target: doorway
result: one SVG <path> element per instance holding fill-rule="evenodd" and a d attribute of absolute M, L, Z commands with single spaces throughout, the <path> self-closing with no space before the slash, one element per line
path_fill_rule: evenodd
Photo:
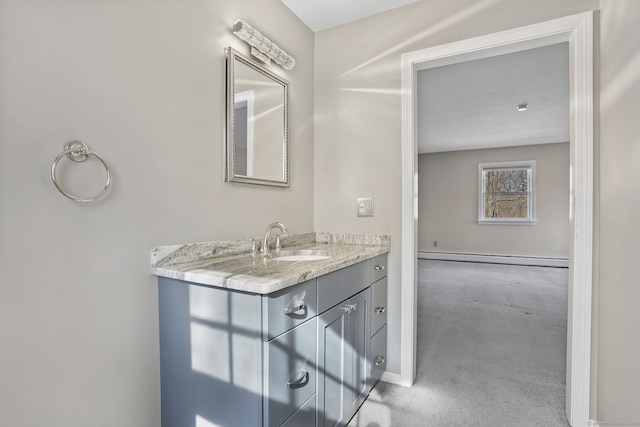
<path fill-rule="evenodd" d="M 449 425 L 452 406 L 456 417 L 475 416 L 486 425 L 530 425 L 567 426 L 565 411 L 567 296 L 568 268 L 548 268 L 552 266 L 568 267 L 569 247 L 569 48 L 567 42 L 522 51 L 417 71 L 418 189 L 417 365 L 416 386 L 428 384 L 443 408 L 433 422 Z M 445 404 L 451 398 L 456 404 Z"/>
<path fill-rule="evenodd" d="M 577 426 L 586 425 L 589 419 L 590 360 L 591 344 L 591 317 L 593 213 L 593 14 L 589 12 L 480 37 L 402 54 L 402 134 L 403 144 L 402 237 L 402 302 L 401 327 L 402 335 L 401 384 L 412 385 L 416 374 L 417 260 L 417 156 L 416 133 L 416 73 L 421 67 L 443 65 L 520 51 L 569 41 L 570 51 L 570 87 L 571 119 L 570 156 L 571 180 L 569 289 L 567 339 L 566 413 L 570 424 Z"/>

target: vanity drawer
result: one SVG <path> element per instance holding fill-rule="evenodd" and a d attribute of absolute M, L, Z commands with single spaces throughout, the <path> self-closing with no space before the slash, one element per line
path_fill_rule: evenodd
<path fill-rule="evenodd" d="M 308 281 L 280 291 L 267 295 L 263 296 L 263 339 L 268 341 L 316 316 L 317 312 L 317 297 L 316 278 Z"/>
<path fill-rule="evenodd" d="M 387 276 L 387 254 L 381 254 L 371 259 L 371 283 L 375 282 L 382 278 Z"/>
<path fill-rule="evenodd" d="M 322 276 L 318 277 L 317 281 L 318 291 L 318 313 L 322 313 L 341 302 L 347 299 L 368 287 L 370 284 L 370 265 L 369 260 L 367 260 Z"/>
<path fill-rule="evenodd" d="M 371 371 L 369 388 L 372 388 L 381 377 L 386 368 L 387 346 L 387 325 L 385 325 L 371 338 L 370 349 L 370 361 Z"/>
<path fill-rule="evenodd" d="M 371 287 L 372 293 L 371 316 L 371 335 L 375 334 L 381 327 L 387 323 L 387 278 L 385 277 L 375 283 Z"/>
<path fill-rule="evenodd" d="M 317 320 L 315 318 L 283 334 L 274 340 L 264 343 L 264 364 L 265 368 L 264 389 L 264 419 L 268 422 L 268 426 L 279 426 L 292 415 L 315 394 L 317 377 L 316 368 L 316 354 L 317 342 L 316 338 Z"/>
<path fill-rule="evenodd" d="M 316 395 L 315 395 L 310 399 L 293 415 L 280 427 L 314 427 L 317 425 L 316 420 Z"/>

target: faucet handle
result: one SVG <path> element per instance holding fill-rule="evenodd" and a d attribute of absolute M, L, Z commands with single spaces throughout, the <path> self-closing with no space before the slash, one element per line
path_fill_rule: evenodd
<path fill-rule="evenodd" d="M 276 238 L 276 243 L 275 248 L 276 252 L 279 252 L 281 250 L 281 246 L 280 235 L 277 235 Z"/>
<path fill-rule="evenodd" d="M 251 254 L 255 256 L 258 252 L 257 247 L 257 243 L 255 239 L 256 238 L 250 238 L 250 246 Z"/>

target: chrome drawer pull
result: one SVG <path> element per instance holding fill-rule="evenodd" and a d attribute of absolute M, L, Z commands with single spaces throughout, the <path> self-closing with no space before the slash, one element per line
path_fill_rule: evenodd
<path fill-rule="evenodd" d="M 376 270 L 381 271 L 381 270 L 385 270 L 385 266 L 383 265 L 377 265 L 373 268 Z"/>
<path fill-rule="evenodd" d="M 377 366 L 383 365 L 385 362 L 385 357 L 380 355 L 379 355 L 375 358 L 374 363 Z"/>
<path fill-rule="evenodd" d="M 288 388 L 298 388 L 303 386 L 307 384 L 309 379 L 309 372 L 304 369 L 298 369 L 296 372 L 296 376 L 293 380 L 289 380 L 286 384 Z"/>
<path fill-rule="evenodd" d="M 302 301 L 298 303 L 298 305 L 291 307 L 287 307 L 284 309 L 284 313 L 287 314 L 292 314 L 302 310 L 306 307 L 306 305 L 304 301 Z"/>
<path fill-rule="evenodd" d="M 385 313 L 386 309 L 385 307 L 378 307 L 375 309 L 375 313 L 377 314 L 381 314 Z"/>

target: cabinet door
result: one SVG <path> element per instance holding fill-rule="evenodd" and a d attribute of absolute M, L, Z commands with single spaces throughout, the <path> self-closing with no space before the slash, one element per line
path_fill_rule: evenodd
<path fill-rule="evenodd" d="M 349 316 L 346 301 L 321 315 L 318 320 L 318 427 L 326 427 L 345 426 L 348 420 L 345 405 L 347 401 L 348 386 L 346 372 L 349 359 L 348 332 Z"/>
<path fill-rule="evenodd" d="M 370 289 L 366 290 L 347 300 L 320 316 L 318 326 L 318 427 L 340 427 L 346 425 L 367 397 L 369 390 L 369 379 L 370 367 L 368 363 L 370 343 Z"/>
<path fill-rule="evenodd" d="M 369 392 L 369 379 L 370 367 L 368 362 L 369 358 L 370 344 L 370 311 L 371 292 L 369 288 L 350 299 L 349 302 L 352 310 L 348 317 L 349 324 L 348 347 L 351 351 L 349 355 L 350 359 L 348 374 L 348 388 L 352 392 L 348 395 L 349 399 L 347 408 L 349 420 L 352 417 L 367 397 Z"/>

